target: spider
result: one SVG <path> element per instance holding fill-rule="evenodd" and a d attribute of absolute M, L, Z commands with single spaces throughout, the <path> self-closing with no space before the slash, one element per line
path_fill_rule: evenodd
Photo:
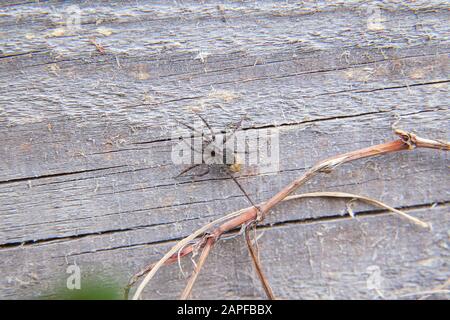
<path fill-rule="evenodd" d="M 235 151 L 231 150 L 227 147 L 227 143 L 236 133 L 241 127 L 243 122 L 246 118 L 245 116 L 240 118 L 242 119 L 233 125 L 233 128 L 229 134 L 223 136 L 223 141 L 219 143 L 216 135 L 213 129 L 202 115 L 196 114 L 207 128 L 209 132 L 209 135 L 205 135 L 203 131 L 200 131 L 192 126 L 181 121 L 178 121 L 179 123 L 203 138 L 201 146 L 201 150 L 196 149 L 193 145 L 188 145 L 194 153 L 202 154 L 202 162 L 191 165 L 180 172 L 175 178 L 177 178 L 202 165 L 206 165 L 206 170 L 196 176 L 200 177 L 210 173 L 211 169 L 215 168 L 222 172 L 226 173 L 236 184 L 250 203 L 260 212 L 259 208 L 252 200 L 234 175 L 236 173 L 240 172 L 242 167 L 242 160 Z M 182 140 L 184 143 L 188 143 L 186 141 Z"/>

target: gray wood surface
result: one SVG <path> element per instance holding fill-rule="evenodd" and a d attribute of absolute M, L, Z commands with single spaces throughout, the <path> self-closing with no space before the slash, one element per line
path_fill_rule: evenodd
<path fill-rule="evenodd" d="M 201 177 L 173 179 L 184 168 L 171 162 L 172 132 L 180 119 L 188 123 L 196 118 L 194 111 L 200 111 L 217 130 L 248 116 L 242 127 L 249 133 L 276 127 L 280 133 L 280 172 L 261 176 L 255 167 L 244 168 L 239 180 L 255 202 L 267 199 L 316 162 L 327 157 L 393 139 L 391 126 L 400 115 L 400 127 L 430 138 L 449 140 L 449 9 L 447 0 L 397 3 L 361 1 L 324 2 L 209 2 L 121 1 L 113 4 L 88 2 L 1 2 L 0 7 L 0 266 L 0 297 L 10 299 L 25 297 L 52 296 L 54 287 L 66 281 L 68 264 L 80 265 L 83 276 L 93 274 L 123 286 L 130 275 L 161 256 L 177 241 L 205 223 L 249 204 L 237 186 L 224 175 L 212 174 Z M 432 232 L 424 230 L 368 205 L 356 205 L 356 220 L 345 215 L 346 201 L 316 199 L 286 203 L 273 210 L 259 231 L 262 263 L 276 295 L 285 299 L 450 298 L 446 293 L 423 294 L 444 285 L 450 280 L 449 257 L 449 231 L 448 154 L 433 150 L 417 150 L 358 161 L 316 178 L 299 191 L 346 191 L 376 198 L 433 224 Z M 194 289 L 192 298 L 264 298 L 241 237 L 217 244 Z M 144 292 L 144 298 L 177 298 L 186 281 L 176 265 L 163 269 Z M 72 11 L 79 10 L 81 25 L 77 28 L 68 20 Z M 370 281 L 376 276 L 381 280 L 379 290 L 372 289 Z M 89 39 L 104 47 L 103 55 Z M 187 258 L 183 267 L 188 272 L 192 265 Z"/>

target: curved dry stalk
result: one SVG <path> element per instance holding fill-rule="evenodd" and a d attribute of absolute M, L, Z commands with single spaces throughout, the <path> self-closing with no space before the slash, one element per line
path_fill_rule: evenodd
<path fill-rule="evenodd" d="M 210 252 L 216 240 L 212 237 L 209 237 L 206 241 L 206 243 L 203 249 L 199 259 L 191 276 L 180 298 L 180 300 L 187 300 L 192 290 L 194 284 L 206 260 L 206 259 Z"/>
<path fill-rule="evenodd" d="M 148 265 L 144 268 L 135 274 L 131 277 L 130 278 L 128 283 L 124 289 L 124 299 L 128 301 L 130 290 L 139 279 L 141 277 L 145 275 L 153 269 L 156 264 L 157 263 L 153 263 Z M 192 252 L 194 247 L 192 246 L 187 247 L 187 245 L 192 242 L 188 242 L 178 250 L 176 255 L 174 255 L 168 259 L 164 262 L 164 265 L 168 265 L 180 260 L 180 258 L 184 257 Z"/>
<path fill-rule="evenodd" d="M 148 279 L 147 283 L 152 279 L 154 275 L 162 265 L 177 262 L 179 256 L 182 257 L 192 252 L 194 245 L 188 246 L 186 245 L 191 241 L 204 233 L 215 225 L 237 216 L 242 213 L 255 207 L 247 207 L 226 215 L 207 224 L 194 232 L 189 236 L 180 241 L 160 260 L 156 263 L 150 265 L 132 277 L 126 290 L 129 290 L 132 285 L 142 276 L 151 272 L 152 276 Z M 404 212 L 389 206 L 379 201 L 366 197 L 354 194 L 342 192 L 316 192 L 287 196 L 282 202 L 304 198 L 319 197 L 343 198 L 360 200 L 388 210 L 401 216 L 422 227 L 429 228 L 429 224 L 409 215 Z M 180 255 L 177 252 L 183 247 L 184 252 Z M 137 290 L 133 298 L 135 300 L 140 296 L 135 296 L 138 292 Z"/>
<path fill-rule="evenodd" d="M 140 285 L 133 296 L 133 300 L 137 300 L 139 298 L 142 291 L 145 286 L 151 279 L 161 266 L 174 255 L 178 258 L 177 251 L 184 247 L 185 250 L 192 250 L 191 246 L 185 247 L 188 243 L 209 230 L 216 225 L 229 219 L 238 216 L 247 209 L 242 209 L 235 212 L 229 214 L 213 221 L 205 225 L 188 236 L 180 241 L 165 254 L 158 262 L 151 266 L 150 270 L 149 270 L 145 279 Z"/>
<path fill-rule="evenodd" d="M 401 139 L 349 152 L 321 161 L 310 169 L 304 174 L 284 188 L 261 206 L 259 210 L 253 206 L 233 213 L 216 220 L 211 223 L 206 225 L 179 242 L 157 262 L 146 276 L 138 287 L 132 299 L 137 301 L 145 287 L 162 265 L 176 253 L 181 248 L 214 225 L 222 221 L 226 221 L 214 230 L 211 234 L 215 239 L 219 239 L 222 234 L 250 222 L 255 220 L 258 215 L 258 211 L 264 215 L 277 204 L 281 202 L 299 187 L 316 175 L 322 172 L 329 172 L 338 166 L 344 163 L 355 160 L 379 155 L 417 148 L 429 148 L 443 150 L 450 150 L 450 143 L 444 141 L 440 141 L 421 138 L 414 134 L 402 130 L 396 129 L 395 132 Z M 377 201 L 373 202 L 377 206 Z"/>
<path fill-rule="evenodd" d="M 343 198 L 347 198 L 358 200 L 374 205 L 392 212 L 409 221 L 421 227 L 431 229 L 431 225 L 425 222 L 402 211 L 387 205 L 377 200 L 368 197 L 342 192 L 314 192 L 316 193 L 311 193 L 296 195 L 291 196 L 286 198 L 285 200 L 290 200 L 302 198 L 321 197 Z"/>
<path fill-rule="evenodd" d="M 250 226 L 249 224 L 246 228 L 245 233 L 245 237 L 248 249 L 254 266 L 257 274 L 259 278 L 265 292 L 268 298 L 268 299 L 272 300 L 276 299 L 272 289 L 262 269 L 262 266 L 260 261 L 259 254 L 257 249 L 250 238 Z"/>

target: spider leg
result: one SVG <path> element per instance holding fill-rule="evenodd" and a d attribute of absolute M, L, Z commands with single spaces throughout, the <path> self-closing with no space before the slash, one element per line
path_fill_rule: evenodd
<path fill-rule="evenodd" d="M 215 136 L 214 132 L 212 128 L 209 124 L 204 117 L 199 114 L 196 115 L 199 117 L 209 130 L 211 134 L 211 137 L 213 141 L 215 140 Z"/>
<path fill-rule="evenodd" d="M 202 155 L 202 158 L 205 151 L 211 144 L 213 147 L 213 149 L 216 154 L 219 155 L 223 156 L 223 152 L 221 148 L 215 143 L 215 136 L 213 131 L 204 118 L 202 118 L 199 114 L 199 116 L 208 128 L 213 136 L 212 140 L 207 137 L 202 134 L 204 133 L 197 130 L 193 127 L 181 121 L 177 120 L 179 123 L 191 130 L 200 134 L 204 137 L 204 141 L 202 145 L 202 150 L 198 150 L 194 145 L 187 143 L 183 138 L 182 141 L 185 145 L 189 146 L 191 150 L 195 153 Z"/>
<path fill-rule="evenodd" d="M 215 149 L 219 149 L 215 143 L 214 144 L 215 138 L 215 137 L 214 133 L 212 129 L 206 121 L 206 120 L 199 115 L 198 115 L 209 129 L 211 133 L 212 137 L 212 139 L 208 138 L 208 137 L 203 135 L 203 132 L 202 132 L 187 124 L 181 121 L 177 120 L 175 121 L 179 122 L 182 125 L 202 136 L 203 136 L 206 143 L 206 145 L 202 147 L 205 149 L 210 145 L 216 146 L 215 147 Z M 203 154 L 203 149 L 201 152 L 198 150 L 193 149 L 191 148 L 193 151 L 198 153 Z"/>
<path fill-rule="evenodd" d="M 199 117 L 209 130 L 211 135 L 212 141 L 205 139 L 207 143 L 205 147 L 204 146 L 205 149 L 211 145 L 213 146 L 216 153 L 217 154 L 223 157 L 224 156 L 223 151 L 223 146 L 225 142 L 225 139 L 224 141 L 221 145 L 216 143 L 216 137 L 214 131 L 207 121 L 202 115 L 198 114 L 196 115 Z"/>
<path fill-rule="evenodd" d="M 251 204 L 257 211 L 257 216 L 256 220 L 259 222 L 263 220 L 263 214 L 259 206 L 255 204 L 247 193 L 242 186 L 238 181 L 233 175 L 232 173 L 227 170 L 226 171 L 226 172 L 233 180 L 237 185 L 239 188 L 243 193 L 247 199 Z"/>
<path fill-rule="evenodd" d="M 175 177 L 175 178 L 179 177 L 184 174 L 191 170 L 200 165 L 201 164 L 196 164 L 192 165 L 188 167 L 182 171 L 176 176 Z"/>
<path fill-rule="evenodd" d="M 202 177 L 206 175 L 210 172 L 210 168 L 209 167 L 205 167 L 208 169 L 204 170 L 206 171 L 201 173 L 195 176 L 199 177 Z"/>
<path fill-rule="evenodd" d="M 203 154 L 203 150 L 199 150 L 195 148 L 192 144 L 190 144 L 183 139 L 181 140 L 186 146 L 190 147 L 190 148 L 194 153 Z"/>
<path fill-rule="evenodd" d="M 203 132 L 198 130 L 192 126 L 183 122 L 179 120 L 175 120 L 179 123 L 187 128 L 200 135 L 201 136 L 203 136 Z M 213 141 L 207 137 L 205 137 L 205 140 L 210 143 Z"/>
<path fill-rule="evenodd" d="M 230 133 L 230 134 L 225 136 L 224 139 L 224 145 L 228 140 L 228 139 L 232 137 L 236 132 L 238 130 L 241 128 L 243 121 L 247 118 L 245 117 L 241 117 L 241 119 L 235 124 L 233 129 Z"/>
<path fill-rule="evenodd" d="M 234 136 L 237 131 L 241 128 L 243 122 L 246 117 L 244 116 L 245 117 L 241 117 L 241 118 L 238 122 L 234 124 L 234 128 L 233 129 L 229 134 L 224 136 L 223 143 L 224 146 L 226 146 L 228 140 Z M 240 153 L 248 154 L 244 149 L 244 152 L 239 152 L 236 150 L 233 151 L 233 159 L 237 159 L 236 158 L 236 155 Z M 232 148 L 234 149 L 234 147 Z M 236 160 L 232 160 L 234 161 Z"/>

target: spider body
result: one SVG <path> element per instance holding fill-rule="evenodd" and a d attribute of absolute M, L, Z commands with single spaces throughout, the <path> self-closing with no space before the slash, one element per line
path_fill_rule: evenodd
<path fill-rule="evenodd" d="M 211 127 L 205 119 L 201 115 L 197 114 L 209 130 L 210 136 L 204 135 L 203 131 L 200 132 L 191 126 L 187 124 L 180 122 L 181 124 L 195 132 L 199 133 L 203 139 L 201 145 L 201 150 L 198 150 L 190 144 L 190 146 L 193 152 L 200 153 L 202 156 L 202 164 L 207 164 L 206 171 L 196 176 L 203 176 L 209 173 L 211 168 L 217 168 L 221 171 L 226 173 L 236 184 L 248 200 L 258 211 L 258 216 L 261 217 L 259 207 L 255 205 L 244 189 L 233 174 L 241 171 L 242 167 L 242 163 L 241 159 L 236 152 L 227 147 L 227 143 L 230 139 L 242 125 L 243 118 L 236 124 L 230 134 L 224 135 L 222 141 L 219 142 L 216 135 Z M 199 166 L 201 164 L 193 164 L 181 172 L 177 177 L 178 177 Z"/>
<path fill-rule="evenodd" d="M 238 122 L 230 133 L 222 135 L 217 135 L 207 121 L 201 115 L 197 114 L 209 130 L 209 135 L 187 124 L 179 122 L 184 126 L 196 133 L 202 138 L 201 144 L 201 148 L 199 148 L 194 145 L 189 144 L 189 146 L 194 153 L 201 156 L 201 163 L 195 163 L 182 171 L 177 177 L 182 175 L 203 164 L 206 165 L 206 171 L 195 176 L 202 176 L 208 174 L 211 169 L 222 171 L 227 171 L 233 173 L 237 173 L 241 171 L 242 167 L 242 160 L 235 151 L 231 149 L 227 143 L 230 141 L 242 124 L 243 118 Z"/>

